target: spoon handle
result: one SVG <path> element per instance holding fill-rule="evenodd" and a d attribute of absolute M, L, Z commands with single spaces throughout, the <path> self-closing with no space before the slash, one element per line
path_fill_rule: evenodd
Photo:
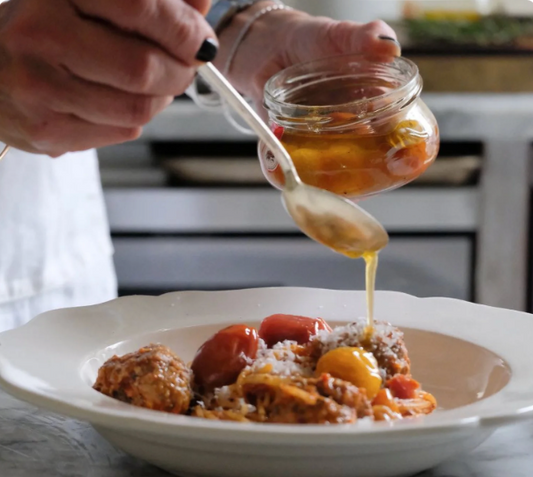
<path fill-rule="evenodd" d="M 216 67 L 212 63 L 208 62 L 200 67 L 198 71 L 201 75 L 230 105 L 246 122 L 273 153 L 279 162 L 285 176 L 286 184 L 291 177 L 296 182 L 301 182 L 290 156 L 281 143 L 266 124 L 262 120 L 252 108 L 233 87 Z"/>
<path fill-rule="evenodd" d="M 9 145 L 5 145 L 3 149 L 0 153 L 0 161 L 6 156 L 10 149 L 10 147 Z"/>

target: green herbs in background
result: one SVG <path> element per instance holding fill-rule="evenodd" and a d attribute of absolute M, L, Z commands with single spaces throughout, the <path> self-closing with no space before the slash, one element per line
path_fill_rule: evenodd
<path fill-rule="evenodd" d="M 404 21 L 405 30 L 413 47 L 439 45 L 440 48 L 444 45 L 486 48 L 512 47 L 533 49 L 533 18 L 514 18 L 502 16 L 488 16 L 473 20 L 454 20 L 444 19 L 440 20 L 428 19 L 408 19 Z"/>

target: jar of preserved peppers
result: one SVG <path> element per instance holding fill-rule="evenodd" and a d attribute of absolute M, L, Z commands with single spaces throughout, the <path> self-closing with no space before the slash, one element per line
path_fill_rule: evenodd
<path fill-rule="evenodd" d="M 271 127 L 292 158 L 303 182 L 332 192 L 354 200 L 399 187 L 420 176 L 436 158 L 439 146 L 439 134 L 435 117 L 420 98 L 422 80 L 415 64 L 405 58 L 383 58 L 378 60 L 360 55 L 350 55 L 323 59 L 293 66 L 282 71 L 270 79 L 265 87 L 265 106 L 268 112 Z M 272 153 L 259 142 L 259 156 L 264 174 L 272 185 L 281 189 L 284 183 L 283 173 Z"/>

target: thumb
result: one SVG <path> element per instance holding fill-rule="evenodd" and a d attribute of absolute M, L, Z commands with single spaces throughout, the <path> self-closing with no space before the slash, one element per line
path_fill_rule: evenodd
<path fill-rule="evenodd" d="M 354 22 L 344 21 L 330 21 L 328 25 L 324 25 L 325 30 L 326 45 L 330 50 L 330 54 L 334 52 L 338 54 L 363 53 L 371 56 L 388 57 L 400 56 L 401 52 L 401 47 L 396 37 L 394 30 L 383 21 L 376 21 L 365 24 L 359 24 Z"/>

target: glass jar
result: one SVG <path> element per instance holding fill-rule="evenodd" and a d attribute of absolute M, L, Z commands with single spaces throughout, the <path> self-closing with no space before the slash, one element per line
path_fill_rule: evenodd
<path fill-rule="evenodd" d="M 271 127 L 291 156 L 303 182 L 352 199 L 357 199 L 399 187 L 420 176 L 436 158 L 439 146 L 439 135 L 436 119 L 419 97 L 422 89 L 422 80 L 415 64 L 405 58 L 397 58 L 382 62 L 359 55 L 349 55 L 318 60 L 289 67 L 271 78 L 266 84 L 264 104 L 267 110 Z M 259 156 L 264 174 L 272 185 L 281 189 L 284 183 L 284 176 L 273 155 L 262 142 L 258 145 Z"/>

